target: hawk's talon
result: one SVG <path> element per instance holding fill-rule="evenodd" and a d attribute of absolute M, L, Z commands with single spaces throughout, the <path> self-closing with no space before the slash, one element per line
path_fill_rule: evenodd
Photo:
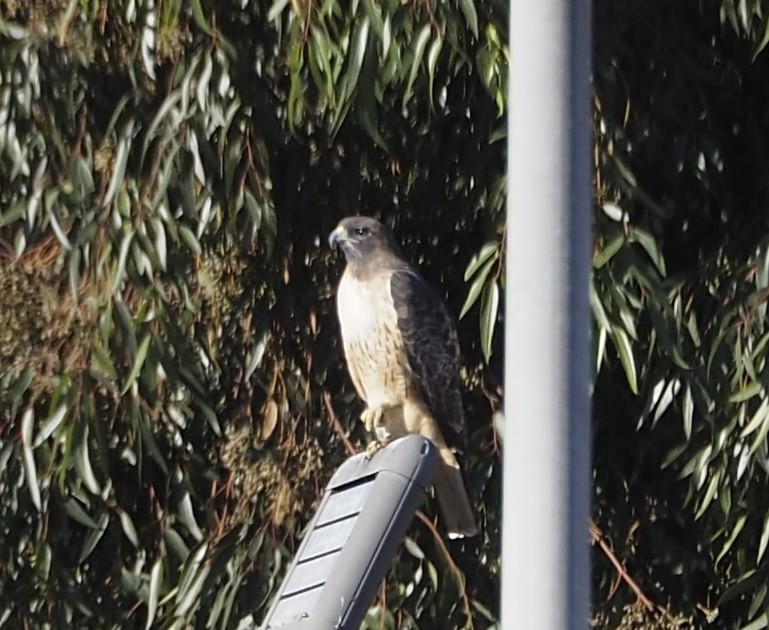
<path fill-rule="evenodd" d="M 382 444 L 376 440 L 372 440 L 368 445 L 366 449 L 366 459 L 371 459 L 376 452 L 382 448 Z"/>

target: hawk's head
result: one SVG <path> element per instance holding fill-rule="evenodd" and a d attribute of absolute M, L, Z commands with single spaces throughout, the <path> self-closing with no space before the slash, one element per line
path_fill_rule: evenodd
<path fill-rule="evenodd" d="M 371 256 L 375 254 L 387 253 L 398 254 L 398 247 L 390 231 L 378 221 L 369 217 L 357 216 L 343 219 L 329 236 L 329 243 L 332 248 L 339 246 L 342 250 L 348 262 L 354 262 Z"/>

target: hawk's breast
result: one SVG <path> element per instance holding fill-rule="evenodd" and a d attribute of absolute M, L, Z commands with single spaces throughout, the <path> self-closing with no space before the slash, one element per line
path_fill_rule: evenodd
<path fill-rule="evenodd" d="M 359 279 L 347 272 L 343 274 L 337 294 L 337 305 L 344 350 L 349 370 L 356 389 L 369 407 L 402 402 L 407 396 L 408 367 L 402 339 L 398 326 L 398 317 L 392 301 L 390 289 L 390 273 L 383 271 L 368 278 Z"/>

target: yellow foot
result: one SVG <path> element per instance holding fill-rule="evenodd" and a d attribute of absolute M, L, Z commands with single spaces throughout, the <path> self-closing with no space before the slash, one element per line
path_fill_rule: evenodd
<path fill-rule="evenodd" d="M 368 445 L 366 449 L 366 458 L 371 459 L 376 452 L 382 448 L 382 444 L 376 440 L 372 440 Z"/>
<path fill-rule="evenodd" d="M 362 412 L 360 417 L 363 422 L 367 432 L 374 433 L 376 427 L 381 425 L 384 411 L 384 406 L 379 406 L 374 408 L 367 408 Z"/>

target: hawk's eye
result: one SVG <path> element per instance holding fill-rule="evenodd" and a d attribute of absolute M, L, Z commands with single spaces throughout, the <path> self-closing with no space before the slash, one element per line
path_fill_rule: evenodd
<path fill-rule="evenodd" d="M 359 236 L 367 236 L 369 233 L 369 229 L 365 227 L 359 227 L 354 229 L 355 233 Z"/>

